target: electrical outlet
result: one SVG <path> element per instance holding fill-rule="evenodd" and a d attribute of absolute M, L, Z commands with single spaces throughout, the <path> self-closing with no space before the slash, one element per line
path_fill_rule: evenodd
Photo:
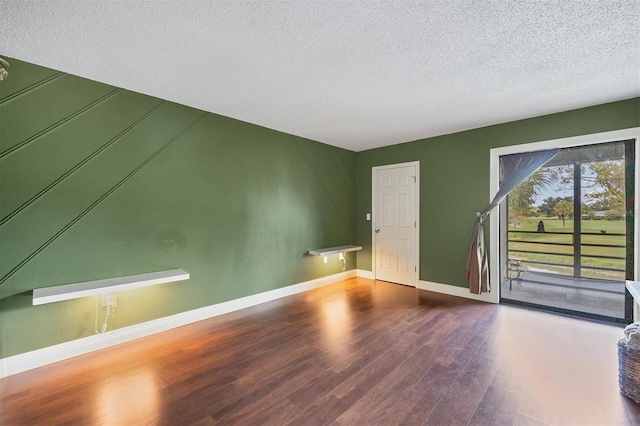
<path fill-rule="evenodd" d="M 115 295 L 102 295 L 102 307 L 111 306 L 114 308 L 118 307 L 117 306 L 117 296 Z"/>

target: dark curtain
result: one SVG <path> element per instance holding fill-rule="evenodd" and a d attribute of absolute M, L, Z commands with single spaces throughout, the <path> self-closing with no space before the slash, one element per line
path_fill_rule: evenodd
<path fill-rule="evenodd" d="M 550 160 L 558 153 L 559 149 L 546 150 L 509 155 L 500 157 L 501 174 L 500 187 L 492 202 L 481 212 L 476 212 L 477 218 L 473 230 L 466 268 L 465 275 L 470 284 L 470 292 L 476 294 L 490 291 L 488 261 L 485 247 L 483 222 L 492 210 L 499 205 L 514 188 L 524 181 L 532 174 Z"/>

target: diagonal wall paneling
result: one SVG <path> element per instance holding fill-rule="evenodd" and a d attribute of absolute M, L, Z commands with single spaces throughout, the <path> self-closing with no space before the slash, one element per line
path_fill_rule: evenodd
<path fill-rule="evenodd" d="M 36 81 L 32 84 L 27 85 L 26 87 L 19 88 L 15 83 L 13 87 L 13 93 L 11 90 L 11 86 L 8 90 L 2 91 L 7 94 L 0 101 L 0 105 L 5 104 L 18 98 L 30 92 L 38 89 L 45 85 L 50 83 L 65 76 L 65 74 L 61 72 L 58 72 L 47 77 L 41 80 Z"/>
<path fill-rule="evenodd" d="M 77 115 L 117 89 L 100 83 L 67 75 L 53 81 L 8 102 L 4 102 L 0 107 L 0 127 L 2 131 L 2 138 L 0 138 L 0 158 L 31 142 L 36 138 L 46 132 L 54 129 Z"/>
<path fill-rule="evenodd" d="M 91 298 L 31 307 L 30 289 L 177 268 L 188 271 L 192 278 L 178 287 L 172 284 L 120 293 L 112 327 L 119 328 L 333 274 L 341 270 L 337 256 L 325 265 L 320 258 L 306 254 L 309 249 L 355 242 L 355 153 L 263 128 L 11 59 L 11 77 L 0 84 L 0 308 L 0 358 L 94 334 L 95 301 Z M 347 255 L 347 269 L 355 268 L 355 255 Z"/>
<path fill-rule="evenodd" d="M 0 241 L 14 241 L 0 260 L 0 285 L 20 267 L 47 243 L 115 185 L 192 123 L 199 113 L 195 110 L 173 104 L 167 104 L 153 115 L 98 156 L 93 159 L 89 167 L 80 168 L 74 173 L 10 221 L 10 226 L 0 227 Z"/>
<path fill-rule="evenodd" d="M 5 79 L 0 86 L 0 105 L 1 105 L 40 87 L 66 75 L 67 74 L 50 69 L 42 67 L 35 68 L 28 63 L 13 59 L 10 59 L 10 78 Z"/>
<path fill-rule="evenodd" d="M 26 207 L 80 167 L 84 166 L 92 159 L 129 132 L 160 107 L 161 101 L 130 92 L 121 91 L 100 105 L 42 137 L 41 141 L 30 145 L 1 161 L 0 172 L 0 192 L 2 196 L 0 207 L 0 227 L 10 218 Z M 34 167 L 33 159 L 46 159 L 47 167 Z M 23 173 L 27 169 L 31 173 Z"/>

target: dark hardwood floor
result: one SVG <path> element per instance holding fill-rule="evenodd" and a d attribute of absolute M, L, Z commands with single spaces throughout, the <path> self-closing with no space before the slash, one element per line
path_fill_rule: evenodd
<path fill-rule="evenodd" d="M 199 424 L 286 425 L 430 424 L 517 425 L 564 424 L 640 424 L 640 406 L 618 393 L 616 341 L 622 336 L 622 328 L 513 307 L 493 305 L 412 289 L 407 287 L 357 278 L 226 315 L 3 379 L 0 425 L 70 424 L 79 425 Z"/>

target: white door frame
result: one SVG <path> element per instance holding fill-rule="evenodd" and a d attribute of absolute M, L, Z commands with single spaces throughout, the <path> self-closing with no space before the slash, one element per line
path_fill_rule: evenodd
<path fill-rule="evenodd" d="M 420 269 L 420 254 L 419 250 L 420 246 L 420 161 L 413 161 L 411 162 L 399 163 L 372 167 L 372 176 L 371 174 L 372 190 L 371 221 L 372 251 L 372 268 L 373 278 L 377 280 L 376 273 L 376 238 L 375 227 L 376 219 L 375 214 L 376 198 L 375 175 L 376 171 L 388 169 L 398 168 L 411 166 L 415 166 L 416 170 L 415 203 L 415 216 L 416 220 L 415 235 L 415 245 L 416 260 L 415 283 L 416 289 L 419 285 Z"/>
<path fill-rule="evenodd" d="M 499 184 L 499 157 L 505 155 L 556 148 L 565 148 L 575 146 L 589 145 L 607 142 L 635 139 L 636 170 L 635 175 L 635 212 L 639 211 L 640 202 L 639 198 L 640 186 L 640 127 L 578 136 L 496 148 L 490 150 L 490 194 L 489 201 L 494 197 L 498 190 Z M 500 209 L 496 208 L 489 216 L 490 230 L 489 268 L 492 292 L 488 293 L 491 302 L 499 304 L 500 286 L 500 271 L 499 258 L 500 248 L 499 227 Z M 634 280 L 638 280 L 639 273 L 638 269 L 639 263 L 639 238 L 635 238 L 634 251 Z M 636 214 L 635 223 L 635 235 L 638 236 L 640 219 Z"/>

